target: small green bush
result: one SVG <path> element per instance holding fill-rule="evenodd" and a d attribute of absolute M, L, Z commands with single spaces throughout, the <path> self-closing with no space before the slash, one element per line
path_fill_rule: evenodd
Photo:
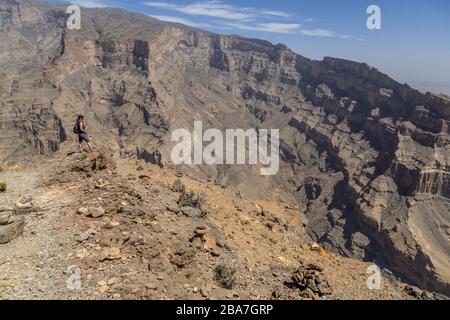
<path fill-rule="evenodd" d="M 185 192 L 186 188 L 185 186 L 180 179 L 177 179 L 174 183 L 171 189 L 174 192 L 181 193 Z"/>
<path fill-rule="evenodd" d="M 205 194 L 197 194 L 193 192 L 183 191 L 180 196 L 178 203 L 180 207 L 184 207 L 186 206 L 195 208 L 202 209 L 202 206 L 206 203 L 206 199 L 204 195 Z"/>
<path fill-rule="evenodd" d="M 5 192 L 7 188 L 7 184 L 4 182 L 0 182 L 0 192 Z"/>
<path fill-rule="evenodd" d="M 236 269 L 223 265 L 219 265 L 214 269 L 215 279 L 222 288 L 231 290 L 236 284 L 236 279 L 235 272 L 236 274 Z"/>

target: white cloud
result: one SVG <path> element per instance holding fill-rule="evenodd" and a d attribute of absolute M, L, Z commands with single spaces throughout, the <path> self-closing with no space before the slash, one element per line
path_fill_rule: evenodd
<path fill-rule="evenodd" d="M 233 20 L 237 20 L 241 21 L 250 20 L 261 17 L 289 17 L 291 14 L 280 11 L 275 11 L 245 7 L 239 7 L 227 4 L 216 0 L 210 1 L 201 1 L 184 5 L 180 5 L 164 2 L 143 2 L 143 4 L 154 8 L 170 10 L 179 12 L 190 15 L 198 15 Z"/>
<path fill-rule="evenodd" d="M 229 23 L 226 25 L 236 29 L 265 32 L 276 33 L 291 33 L 295 31 L 301 27 L 301 25 L 299 24 L 276 23 L 262 23 L 255 25 L 246 24 L 240 23 Z"/>
<path fill-rule="evenodd" d="M 209 27 L 209 25 L 207 24 L 197 23 L 193 21 L 186 19 L 178 17 L 173 16 L 155 15 L 149 15 L 149 16 L 157 19 L 163 21 L 175 23 L 178 23 L 190 26 L 199 28 L 202 27 Z"/>
<path fill-rule="evenodd" d="M 341 34 L 337 32 L 331 30 L 325 29 L 314 29 L 310 30 L 304 29 L 305 30 L 301 30 L 301 33 L 306 36 L 317 37 L 337 37 L 341 39 L 349 39 L 354 38 L 350 35 L 346 34 Z"/>
<path fill-rule="evenodd" d="M 70 0 L 71 4 L 77 5 L 81 7 L 92 8 L 96 8 L 107 7 L 107 4 L 102 1 L 98 0 Z"/>
<path fill-rule="evenodd" d="M 343 39 L 353 38 L 350 35 L 340 34 L 334 31 L 322 28 L 310 29 L 302 29 L 302 24 L 291 22 L 287 23 L 287 18 L 294 16 L 291 13 L 282 11 L 262 9 L 247 7 L 241 7 L 234 5 L 227 4 L 219 0 L 198 0 L 197 2 L 193 2 L 182 4 L 177 4 L 172 2 L 152 1 L 143 2 L 142 4 L 150 7 L 158 9 L 178 12 L 186 15 L 218 18 L 216 24 L 213 26 L 209 24 L 200 24 L 187 19 L 167 15 L 163 16 L 153 16 L 161 20 L 185 24 L 190 26 L 197 27 L 225 29 L 233 29 L 272 33 L 289 34 L 302 34 L 306 36 L 317 37 L 335 37 Z M 317 20 L 308 18 L 301 20 L 307 23 L 312 23 Z M 276 18 L 282 21 L 272 21 Z"/>
<path fill-rule="evenodd" d="M 317 37 L 336 37 L 337 35 L 337 33 L 333 31 L 325 29 L 315 29 L 311 30 L 301 30 L 302 35 Z"/>
<path fill-rule="evenodd" d="M 291 17 L 291 14 L 282 11 L 268 10 L 261 10 L 260 12 L 265 15 L 277 17 L 284 17 L 286 18 Z"/>

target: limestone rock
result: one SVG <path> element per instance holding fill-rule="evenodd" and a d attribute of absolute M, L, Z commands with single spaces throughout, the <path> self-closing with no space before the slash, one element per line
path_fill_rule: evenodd
<path fill-rule="evenodd" d="M 6 218 L 4 219 L 3 224 L 0 224 L 0 244 L 4 244 L 9 242 L 20 236 L 23 232 L 24 230 L 25 220 L 24 216 L 10 216 L 7 222 L 5 222 Z"/>
<path fill-rule="evenodd" d="M 303 265 L 294 272 L 292 278 L 292 282 L 301 290 L 303 295 L 308 298 L 312 298 L 316 295 L 321 296 L 332 294 L 332 290 L 325 275 L 323 273 L 323 269 L 319 266 L 310 264 L 308 265 Z"/>
<path fill-rule="evenodd" d="M 104 173 L 114 175 L 115 165 L 110 154 L 124 150 L 127 157 L 161 165 L 170 162 L 170 131 L 174 128 L 190 128 L 197 119 L 222 131 L 232 128 L 280 128 L 282 158 L 279 172 L 274 178 L 255 175 L 255 166 L 211 166 L 173 167 L 178 176 L 196 176 L 234 187 L 254 198 L 285 196 L 296 200 L 310 242 L 317 242 L 329 249 L 346 256 L 379 260 L 395 273 L 423 289 L 445 293 L 450 291 L 449 252 L 450 172 L 448 158 L 450 150 L 450 100 L 445 97 L 422 93 L 393 79 L 367 64 L 327 57 L 320 61 L 298 55 L 285 46 L 232 35 L 219 35 L 126 12 L 108 8 L 83 9 L 83 33 L 65 31 L 66 7 L 31 1 L 3 1 L 0 6 L 0 65 L 5 76 L 0 77 L 0 135 L 5 143 L 0 144 L 0 163 L 52 155 L 65 144 L 70 145 L 74 113 L 85 113 L 89 132 L 99 148 L 87 155 L 71 154 L 61 161 L 68 163 L 66 170 L 57 174 L 54 180 L 69 181 L 72 176 L 87 178 Z M 284 222 L 268 215 L 263 223 L 276 231 Z M 199 217 L 198 208 L 181 208 L 184 216 Z M 109 189 L 107 185 L 97 184 L 98 190 Z M 141 217 L 146 215 L 140 210 L 136 210 Z"/>

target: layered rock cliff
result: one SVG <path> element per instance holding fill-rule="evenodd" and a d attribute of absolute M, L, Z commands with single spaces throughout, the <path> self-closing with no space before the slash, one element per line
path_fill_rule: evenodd
<path fill-rule="evenodd" d="M 170 165 L 170 131 L 179 128 L 192 129 L 194 120 L 202 120 L 205 128 L 275 128 L 281 130 L 282 163 L 280 173 L 273 177 L 259 177 L 256 168 L 244 166 L 204 166 L 179 168 L 192 175 L 235 186 L 250 196 L 269 195 L 298 202 L 306 234 L 311 238 L 344 255 L 376 262 L 404 279 L 425 289 L 450 294 L 450 197 L 449 146 L 450 101 L 431 94 L 423 94 L 407 85 L 399 83 L 367 64 L 332 58 L 315 61 L 296 54 L 283 45 L 273 45 L 265 41 L 213 34 L 176 24 L 163 23 L 152 18 L 114 9 L 82 9 L 82 30 L 65 29 L 65 7 L 24 2 L 0 1 L 0 121 L 1 145 L 0 162 L 13 162 L 35 154 L 51 154 L 69 135 L 75 116 L 80 113 L 87 115 L 89 128 L 96 143 L 126 148 L 129 154 L 163 165 Z"/>

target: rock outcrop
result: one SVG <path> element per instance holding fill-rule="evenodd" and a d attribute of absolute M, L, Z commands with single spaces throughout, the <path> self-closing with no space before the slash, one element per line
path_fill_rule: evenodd
<path fill-rule="evenodd" d="M 335 58 L 314 61 L 296 54 L 285 46 L 236 36 L 222 36 L 175 24 L 163 23 L 152 18 L 116 9 L 83 9 L 83 30 L 64 29 L 65 8 L 61 6 L 17 1 L 0 1 L 0 79 L 0 163 L 13 162 L 35 154 L 49 155 L 58 149 L 61 142 L 66 141 L 77 114 L 86 114 L 90 133 L 97 144 L 107 144 L 117 151 L 123 147 L 128 154 L 162 166 L 170 166 L 170 130 L 178 128 L 192 128 L 194 120 L 202 119 L 205 128 L 277 128 L 281 130 L 281 173 L 271 178 L 258 177 L 254 168 L 238 166 L 204 166 L 179 168 L 192 175 L 235 186 L 248 196 L 267 195 L 297 201 L 309 237 L 344 255 L 377 262 L 405 280 L 424 289 L 449 294 L 450 272 L 450 173 L 449 168 L 450 142 L 450 101 L 432 94 L 423 94 L 405 84 L 400 84 L 371 66 Z"/>
<path fill-rule="evenodd" d="M 0 244 L 4 244 L 9 242 L 13 240 L 22 234 L 24 230 L 25 219 L 23 215 L 16 215 L 12 212 L 4 211 L 6 212 L 0 212 Z"/>

